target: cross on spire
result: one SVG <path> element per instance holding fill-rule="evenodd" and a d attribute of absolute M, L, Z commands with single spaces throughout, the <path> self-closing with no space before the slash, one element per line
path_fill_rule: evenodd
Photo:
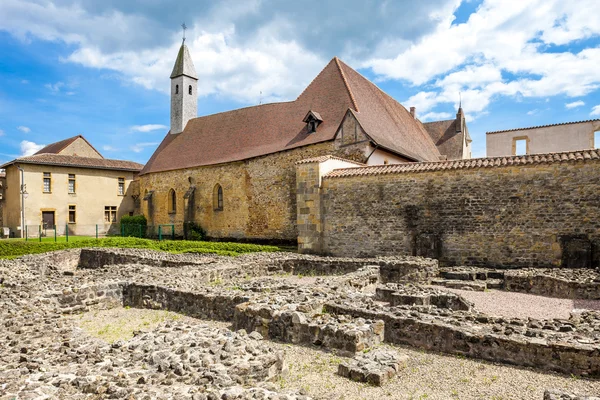
<path fill-rule="evenodd" d="M 187 27 L 185 23 L 185 21 L 181 26 L 183 30 L 183 43 L 184 43 L 186 38 L 185 35 L 185 34 Z"/>

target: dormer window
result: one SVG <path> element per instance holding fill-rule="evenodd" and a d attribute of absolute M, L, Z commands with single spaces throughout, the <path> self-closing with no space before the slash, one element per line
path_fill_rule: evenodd
<path fill-rule="evenodd" d="M 314 111 L 310 110 L 303 120 L 306 124 L 307 133 L 310 134 L 317 132 L 317 128 L 323 121 L 319 113 L 318 113 Z"/>

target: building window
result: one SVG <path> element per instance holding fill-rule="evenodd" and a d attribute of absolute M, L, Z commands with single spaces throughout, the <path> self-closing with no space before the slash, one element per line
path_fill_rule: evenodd
<path fill-rule="evenodd" d="M 70 194 L 74 194 L 75 193 L 76 183 L 75 174 L 69 174 L 68 177 L 68 191 Z"/>
<path fill-rule="evenodd" d="M 106 223 L 111 223 L 116 222 L 117 218 L 117 207 L 115 206 L 105 206 L 105 211 L 104 218 Z"/>
<path fill-rule="evenodd" d="M 528 142 L 528 138 L 525 136 L 521 137 L 517 137 L 513 138 L 513 155 L 524 155 L 529 154 Z"/>
<path fill-rule="evenodd" d="M 173 188 L 169 191 L 168 202 L 168 212 L 172 214 L 176 213 L 176 193 Z"/>
<path fill-rule="evenodd" d="M 213 196 L 214 210 L 217 211 L 222 211 L 223 209 L 223 192 L 222 188 L 218 183 L 214 188 L 213 192 Z"/>
<path fill-rule="evenodd" d="M 47 172 L 44 172 L 43 175 L 43 192 L 46 193 L 51 193 L 51 173 Z"/>
<path fill-rule="evenodd" d="M 125 195 L 125 178 L 119 177 L 118 180 L 118 195 Z"/>
<path fill-rule="evenodd" d="M 188 92 L 189 90 L 189 95 L 192 95 L 193 92 L 192 85 L 189 85 Z"/>
<path fill-rule="evenodd" d="M 76 222 L 76 206 L 74 205 L 69 205 L 69 221 L 67 221 L 71 224 L 75 224 Z"/>
<path fill-rule="evenodd" d="M 175 92 L 175 94 L 178 94 L 179 92 L 179 85 L 176 85 Z"/>

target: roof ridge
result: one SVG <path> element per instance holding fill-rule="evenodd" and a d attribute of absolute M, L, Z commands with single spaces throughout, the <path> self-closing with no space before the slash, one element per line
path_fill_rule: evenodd
<path fill-rule="evenodd" d="M 342 77 L 342 79 L 347 90 L 350 96 L 352 103 L 354 107 L 357 112 L 360 112 L 354 94 L 351 89 L 340 63 L 340 59 L 336 56 L 335 55 L 334 60 Z"/>
<path fill-rule="evenodd" d="M 490 167 L 500 167 L 504 166 L 559 163 L 565 161 L 569 162 L 573 161 L 600 160 L 600 149 L 587 149 L 577 151 L 510 156 L 440 161 L 411 163 L 387 165 L 381 165 L 358 167 L 352 167 L 336 169 L 325 175 L 325 177 L 342 177 L 364 175 L 377 175 L 394 173 L 417 172 L 428 172 L 432 171 L 466 169 Z"/>
<path fill-rule="evenodd" d="M 546 127 L 558 126 L 565 125 L 583 123 L 593 122 L 600 121 L 600 119 L 588 119 L 590 120 L 585 120 L 566 122 L 550 124 L 534 126 L 528 127 L 518 128 L 504 129 L 506 130 L 489 131 L 485 133 L 487 134 L 491 134 L 507 132 L 523 130 L 528 130 Z"/>

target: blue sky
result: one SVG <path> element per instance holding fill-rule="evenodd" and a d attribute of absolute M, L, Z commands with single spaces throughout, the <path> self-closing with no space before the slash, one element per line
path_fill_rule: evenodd
<path fill-rule="evenodd" d="M 494 0 L 486 1 L 434 0 L 426 2 L 404 1 L 319 1 L 282 2 L 274 0 L 199 0 L 128 2 L 113 0 L 2 0 L 0 7 L 0 163 L 34 151 L 43 145 L 82 133 L 105 157 L 146 162 L 169 128 L 169 76 L 181 39 L 181 22 L 188 24 L 187 40 L 199 77 L 199 116 L 264 102 L 294 99 L 334 55 L 341 58 L 407 107 L 416 106 L 419 118 L 425 121 L 454 118 L 460 91 L 473 142 L 473 156 L 485 156 L 485 131 L 600 118 L 600 20 L 596 0 L 580 0 L 575 8 L 563 0 Z"/>

